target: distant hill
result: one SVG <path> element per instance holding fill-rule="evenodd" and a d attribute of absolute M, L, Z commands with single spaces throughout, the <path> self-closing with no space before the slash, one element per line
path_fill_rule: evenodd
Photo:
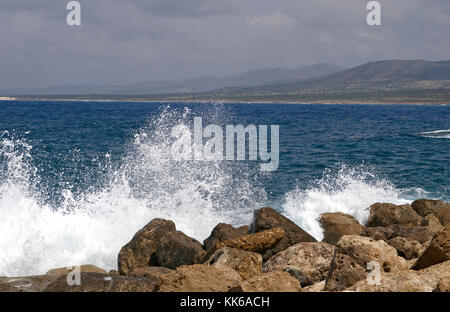
<path fill-rule="evenodd" d="M 303 66 L 295 69 L 272 68 L 252 70 L 236 75 L 221 77 L 208 76 L 191 79 L 182 80 L 141 82 L 132 84 L 111 86 L 105 85 L 58 85 L 43 89 L 13 89 L 0 92 L 1 95 L 143 95 L 166 94 L 194 93 L 203 92 L 230 87 L 250 87 L 268 84 L 284 83 L 297 81 L 314 78 L 342 71 L 345 68 L 329 63 L 322 63 L 307 66 Z"/>

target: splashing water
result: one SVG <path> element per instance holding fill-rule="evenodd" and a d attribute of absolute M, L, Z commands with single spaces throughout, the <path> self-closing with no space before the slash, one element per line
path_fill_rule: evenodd
<path fill-rule="evenodd" d="M 260 207 L 266 200 L 265 190 L 255 185 L 256 181 L 244 162 L 203 162 L 189 161 L 174 162 L 170 156 L 172 139 L 169 134 L 174 125 L 188 125 L 186 120 L 191 120 L 188 109 L 182 113 L 166 108 L 136 135 L 120 165 L 102 164 L 107 167 L 107 183 L 96 190 L 75 193 L 68 189 L 61 190 L 62 204 L 57 204 L 43 200 L 42 191 L 37 188 L 37 170 L 31 164 L 31 146 L 23 139 L 15 139 L 4 133 L 0 146 L 0 156 L 2 165 L 0 177 L 0 238 L 0 275 L 17 276 L 45 273 L 48 269 L 89 263 L 107 269 L 116 267 L 117 255 L 121 247 L 129 241 L 136 231 L 152 219 L 157 217 L 173 220 L 181 231 L 200 240 L 206 238 L 217 223 L 226 222 L 237 225 L 248 224 L 253 210 Z"/>
<path fill-rule="evenodd" d="M 398 204 L 403 204 L 409 202 L 407 199 L 403 198 L 399 191 L 388 181 L 378 177 L 373 173 L 373 169 L 364 166 L 350 167 L 342 164 L 333 170 L 326 170 L 323 176 L 320 180 L 315 182 L 313 186 L 304 190 L 297 188 L 285 195 L 285 201 L 282 207 L 286 215 L 296 222 L 302 228 L 313 236 L 320 242 L 323 238 L 323 231 L 318 222 L 318 219 L 322 213 L 331 212 L 341 212 L 352 215 L 362 224 L 366 223 L 369 213 L 368 207 L 376 202 L 388 202 Z"/>

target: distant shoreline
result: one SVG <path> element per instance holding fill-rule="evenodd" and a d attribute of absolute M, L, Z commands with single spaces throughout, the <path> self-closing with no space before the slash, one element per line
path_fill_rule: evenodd
<path fill-rule="evenodd" d="M 450 102 L 428 102 L 424 101 L 410 102 L 389 102 L 371 101 L 363 100 L 359 101 L 355 100 L 339 100 L 293 101 L 281 100 L 277 101 L 271 100 L 266 101 L 262 100 L 249 101 L 231 100 L 209 99 L 211 100 L 196 100 L 168 99 L 160 98 L 162 99 L 128 98 L 106 98 L 102 99 L 96 98 L 89 98 L 69 97 L 65 98 L 43 97 L 9 97 L 6 96 L 0 97 L 0 101 L 43 101 L 60 102 L 58 101 L 67 102 L 131 102 L 154 103 L 162 103 L 166 102 L 171 103 L 208 103 L 217 102 L 229 104 L 317 104 L 332 105 L 336 104 L 345 105 L 412 105 L 435 106 L 450 105 Z"/>

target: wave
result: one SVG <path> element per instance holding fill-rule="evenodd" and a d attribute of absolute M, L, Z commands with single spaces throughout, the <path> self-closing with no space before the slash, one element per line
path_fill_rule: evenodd
<path fill-rule="evenodd" d="M 425 132 L 421 133 L 420 135 L 424 137 L 433 138 L 444 138 L 449 139 L 450 137 L 450 130 L 435 130 L 437 131 Z"/>

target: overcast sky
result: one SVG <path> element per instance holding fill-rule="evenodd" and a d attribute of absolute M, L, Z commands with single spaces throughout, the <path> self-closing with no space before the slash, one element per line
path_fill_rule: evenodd
<path fill-rule="evenodd" d="M 271 67 L 293 68 L 319 62 L 330 62 L 344 66 L 353 66 L 369 61 L 384 59 L 450 59 L 450 0 L 382 0 L 382 26 L 371 27 L 366 24 L 367 0 L 80 0 L 82 7 L 82 26 L 67 26 L 66 21 L 66 6 L 69 0 L 0 0 L 0 89 L 19 87 L 43 87 L 56 84 L 110 84 L 214 75 L 219 76 L 239 73 L 251 69 Z"/>

